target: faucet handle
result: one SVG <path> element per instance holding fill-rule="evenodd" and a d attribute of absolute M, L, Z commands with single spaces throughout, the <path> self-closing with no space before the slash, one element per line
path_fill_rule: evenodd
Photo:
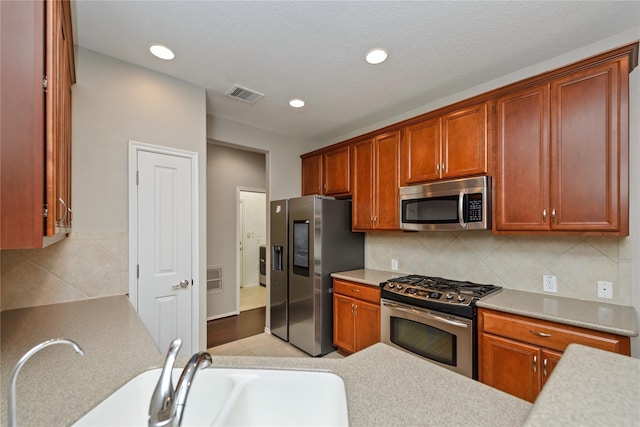
<path fill-rule="evenodd" d="M 172 381 L 172 373 L 175 361 L 182 344 L 181 338 L 176 338 L 171 342 L 165 358 L 164 364 L 157 384 L 151 398 L 149 410 L 149 426 L 159 426 L 164 425 L 173 418 L 175 407 L 174 403 L 175 397 L 175 393 Z"/>

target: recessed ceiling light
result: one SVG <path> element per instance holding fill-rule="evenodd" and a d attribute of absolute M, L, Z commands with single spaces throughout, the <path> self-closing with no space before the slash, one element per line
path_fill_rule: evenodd
<path fill-rule="evenodd" d="M 175 55 L 172 50 L 166 47 L 167 46 L 159 45 L 154 45 L 150 47 L 150 49 L 151 53 L 155 56 L 161 59 L 167 60 L 171 60 L 174 59 Z"/>
<path fill-rule="evenodd" d="M 366 57 L 366 61 L 370 64 L 379 64 L 383 62 L 387 59 L 388 55 L 387 51 L 378 47 L 367 52 Z"/>
<path fill-rule="evenodd" d="M 304 107 L 305 103 L 303 100 L 297 99 L 293 99 L 289 101 L 289 104 L 291 107 L 298 108 Z"/>

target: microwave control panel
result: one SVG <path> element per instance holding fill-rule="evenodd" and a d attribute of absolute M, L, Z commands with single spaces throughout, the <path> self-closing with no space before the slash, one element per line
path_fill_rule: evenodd
<path fill-rule="evenodd" d="M 465 222 L 482 222 L 482 194 L 480 193 L 471 194 L 465 195 L 466 203 L 466 214 Z"/>

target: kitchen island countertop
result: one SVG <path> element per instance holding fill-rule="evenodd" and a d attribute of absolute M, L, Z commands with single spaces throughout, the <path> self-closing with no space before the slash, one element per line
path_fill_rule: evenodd
<path fill-rule="evenodd" d="M 573 371 L 579 366 L 588 366 L 592 356 L 579 347 L 576 351 L 568 351 L 554 373 L 574 367 L 566 379 L 567 383 L 551 380 L 541 395 L 540 403 L 534 405 L 383 344 L 379 343 L 343 359 L 318 358 L 237 357 L 214 356 L 214 367 L 245 367 L 324 370 L 333 372 L 343 378 L 346 390 L 350 424 L 354 426 L 387 425 L 448 425 L 509 426 L 522 425 L 529 414 L 531 425 L 545 419 L 556 392 L 559 398 L 572 398 L 564 395 L 566 387 L 579 389 L 588 394 L 591 381 L 599 381 L 598 393 L 606 394 L 612 399 L 623 393 L 637 398 L 637 390 L 617 386 L 617 379 L 607 370 L 598 370 L 582 373 Z M 142 371 L 162 365 L 163 355 L 157 349 L 125 296 L 121 296 L 2 312 L 2 378 L 5 385 L 15 363 L 28 349 L 49 338 L 63 336 L 77 341 L 85 349 L 86 355 L 80 358 L 67 346 L 52 346 L 37 354 L 25 365 L 18 379 L 18 423 L 25 426 L 38 425 L 62 426 L 73 423 L 105 398 Z M 628 414 L 604 409 L 611 425 L 629 424 Z M 4 385 L 2 396 L 2 425 L 7 423 L 7 397 Z M 618 355 L 598 353 L 597 363 L 606 363 L 609 357 Z M 640 359 L 626 358 L 625 363 L 638 369 Z M 580 411 L 581 401 L 572 401 L 571 411 Z M 182 367 L 186 358 L 182 358 L 177 365 Z M 586 365 L 579 365 L 581 358 Z"/>
<path fill-rule="evenodd" d="M 17 420 L 19 425 L 28 426 L 44 425 L 57 426 L 70 425 L 139 373 L 161 365 L 164 357 L 158 350 L 126 297 L 120 296 L 14 310 L 2 312 L 2 384 L 7 384 L 16 361 L 34 345 L 54 337 L 65 337 L 75 340 L 85 351 L 85 356 L 79 357 L 66 345 L 51 346 L 36 354 L 25 364 L 18 378 L 17 397 Z M 460 422 L 459 412 L 473 414 L 472 425 L 513 426 L 523 422 L 530 409 L 529 403 L 380 343 L 344 359 L 316 358 L 243 357 L 215 356 L 213 367 L 247 367 L 326 370 L 336 373 L 345 383 L 350 422 L 353 426 L 390 425 L 451 425 Z M 3 386 L 2 401 L 2 426 L 7 422 L 7 392 Z M 182 367 L 187 358 L 182 356 L 175 366 Z M 457 411 L 449 410 L 452 404 Z"/>

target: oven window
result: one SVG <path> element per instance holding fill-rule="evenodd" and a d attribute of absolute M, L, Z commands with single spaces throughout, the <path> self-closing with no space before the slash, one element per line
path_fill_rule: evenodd
<path fill-rule="evenodd" d="M 407 223 L 425 224 L 456 223 L 459 221 L 458 212 L 458 205 L 459 195 L 436 197 L 402 201 L 402 222 Z"/>
<path fill-rule="evenodd" d="M 390 338 L 391 342 L 411 352 L 428 359 L 452 366 L 457 366 L 456 336 L 450 333 L 428 325 L 407 319 L 392 316 L 390 319 Z"/>

